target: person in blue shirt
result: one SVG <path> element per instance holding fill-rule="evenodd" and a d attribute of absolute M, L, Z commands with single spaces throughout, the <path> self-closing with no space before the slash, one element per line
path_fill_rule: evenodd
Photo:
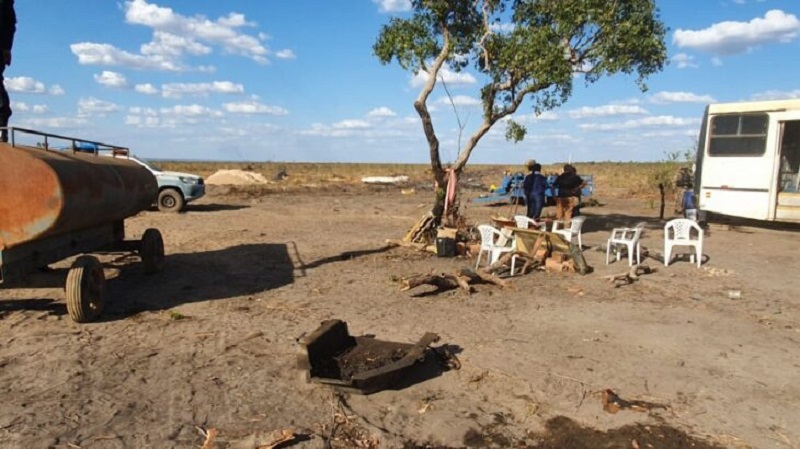
<path fill-rule="evenodd" d="M 528 217 L 537 221 L 540 219 L 545 200 L 546 180 L 545 176 L 541 174 L 541 165 L 533 161 L 528 161 L 527 165 L 530 172 L 525 178 L 523 182 L 523 189 L 526 195 L 527 215 Z"/>
<path fill-rule="evenodd" d="M 2 54 L 2 61 L 0 61 L 0 128 L 7 128 L 9 118 L 12 113 L 10 106 L 10 99 L 4 85 L 4 71 L 6 66 L 10 66 L 12 61 L 12 51 L 14 36 L 16 29 L 16 16 L 14 6 L 14 0 L 0 0 L 0 51 Z M 0 132 L 0 142 L 7 142 L 7 129 L 2 129 Z"/>

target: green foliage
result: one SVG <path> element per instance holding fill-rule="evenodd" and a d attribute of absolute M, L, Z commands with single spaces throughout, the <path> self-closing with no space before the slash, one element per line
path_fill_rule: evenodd
<path fill-rule="evenodd" d="M 517 143 L 523 140 L 527 132 L 526 128 L 518 123 L 512 120 L 508 120 L 507 124 L 506 133 L 506 139 L 515 143 Z"/>
<path fill-rule="evenodd" d="M 620 73 L 637 74 L 640 87 L 646 89 L 644 82 L 646 77 L 663 69 L 666 59 L 665 37 L 667 29 L 661 21 L 654 0 L 413 0 L 413 15 L 409 18 L 393 18 L 382 29 L 372 50 L 383 64 L 396 60 L 404 69 L 416 72 L 427 69 L 431 60 L 443 53 L 447 65 L 457 71 L 470 67 L 486 76 L 488 80 L 481 90 L 486 123 L 492 125 L 501 118 L 514 113 L 524 99 L 529 96 L 536 112 L 552 109 L 564 103 L 572 93 L 573 73 L 582 71 L 586 84 L 593 83 L 603 76 Z M 501 25 L 508 31 L 494 31 Z"/>

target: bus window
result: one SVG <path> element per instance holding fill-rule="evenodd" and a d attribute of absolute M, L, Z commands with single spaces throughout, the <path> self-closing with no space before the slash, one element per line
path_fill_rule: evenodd
<path fill-rule="evenodd" d="M 711 121 L 711 133 L 708 151 L 709 156 L 759 156 L 765 154 L 769 118 L 767 114 L 739 114 L 712 116 Z"/>

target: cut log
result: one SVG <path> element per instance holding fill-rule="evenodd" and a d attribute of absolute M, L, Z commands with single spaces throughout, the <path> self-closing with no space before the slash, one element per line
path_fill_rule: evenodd
<path fill-rule="evenodd" d="M 638 265 L 638 264 L 630 267 L 628 272 L 616 275 L 606 276 L 607 281 L 612 284 L 616 288 L 622 285 L 628 285 L 638 280 L 641 275 L 650 274 L 657 270 L 646 265 Z"/>
<path fill-rule="evenodd" d="M 452 273 L 430 274 L 424 274 L 412 276 L 401 281 L 401 291 L 406 291 L 424 285 L 433 285 L 440 291 L 444 291 L 459 288 L 469 293 L 472 291 L 472 284 L 481 283 L 488 283 L 502 287 L 509 285 L 503 280 L 491 274 L 476 272 L 470 269 L 465 268 Z"/>

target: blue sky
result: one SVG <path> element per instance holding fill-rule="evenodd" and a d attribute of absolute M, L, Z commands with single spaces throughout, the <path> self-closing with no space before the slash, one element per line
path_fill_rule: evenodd
<path fill-rule="evenodd" d="M 409 4 L 404 0 L 127 0 L 16 0 L 18 23 L 12 66 L 5 70 L 6 82 L 15 112 L 10 125 L 128 146 L 139 155 L 150 158 L 249 161 L 362 162 L 427 162 L 428 149 L 412 104 L 420 89 L 420 79 L 394 65 L 381 66 L 371 49 L 381 27 L 393 15 L 405 15 Z M 573 97 L 563 107 L 536 117 L 526 103 L 514 118 L 528 126 L 528 137 L 517 145 L 504 140 L 504 126 L 497 126 L 480 142 L 470 161 L 477 163 L 518 163 L 532 157 L 547 163 L 566 161 L 663 161 L 667 153 L 692 147 L 706 103 L 800 97 L 800 0 L 665 0 L 656 2 L 669 31 L 667 38 L 670 65 L 648 80 L 649 91 L 641 94 L 630 77 L 609 78 L 587 87 L 578 79 Z M 468 134 L 480 123 L 480 110 L 476 107 L 479 85 L 470 73 L 445 73 Z M 458 153 L 458 126 L 443 91 L 436 90 L 430 102 L 445 161 L 453 161 Z"/>

